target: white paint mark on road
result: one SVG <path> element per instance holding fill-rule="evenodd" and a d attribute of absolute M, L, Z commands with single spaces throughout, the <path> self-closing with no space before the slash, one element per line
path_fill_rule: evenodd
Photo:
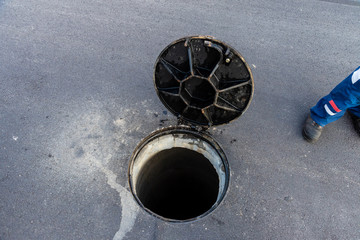
<path fill-rule="evenodd" d="M 112 240 L 121 240 L 126 234 L 128 232 L 133 228 L 137 215 L 139 208 L 133 199 L 131 193 L 122 186 L 116 182 L 117 176 L 110 170 L 104 167 L 99 161 L 93 160 L 93 164 L 97 167 L 104 173 L 107 178 L 107 184 L 112 188 L 118 192 L 121 200 L 122 210 L 122 215 L 119 229 L 114 236 Z"/>
<path fill-rule="evenodd" d="M 16 136 L 14 136 L 12 137 L 14 141 L 17 141 L 18 139 L 18 137 Z"/>
<path fill-rule="evenodd" d="M 76 185 L 78 181 L 85 181 L 78 184 L 88 184 L 89 178 L 89 173 L 95 174 L 98 172 L 105 175 L 107 184 L 118 193 L 120 200 L 121 217 L 118 230 L 117 228 L 112 240 L 122 240 L 133 228 L 140 209 L 130 191 L 128 191 L 122 183 L 119 177 L 120 172 L 110 169 L 111 163 L 121 164 L 121 156 L 129 157 L 132 150 L 129 146 L 135 146 L 140 139 L 137 135 L 141 136 L 145 134 L 136 132 L 145 130 L 138 126 L 142 126 L 141 119 L 147 119 L 138 113 L 134 115 L 128 113 L 135 111 L 133 108 L 128 109 L 124 109 L 116 116 L 112 116 L 105 111 L 101 111 L 102 105 L 92 104 L 90 109 L 88 103 L 85 107 L 80 107 L 75 110 L 72 122 L 63 127 L 64 131 L 59 134 L 53 142 L 49 143 L 49 147 L 54 154 L 61 160 L 59 167 L 65 175 L 70 175 L 69 179 L 76 179 L 72 184 Z M 153 112 L 148 112 L 149 117 L 153 115 Z M 92 136 L 103 136 L 100 138 L 95 138 Z M 76 178 L 71 177 L 72 174 L 76 174 Z M 81 110 L 86 108 L 86 112 Z M 127 118 L 122 117 L 127 115 Z"/>
<path fill-rule="evenodd" d="M 124 127 L 126 123 L 126 122 L 123 118 L 119 118 L 115 120 L 114 123 L 117 127 Z"/>
<path fill-rule="evenodd" d="M 80 105 L 74 109 L 72 104 L 68 111 L 72 114 L 71 122 L 64 122 L 64 125 L 59 128 L 61 131 L 57 134 L 53 140 L 48 142 L 49 151 L 59 159 L 57 162 L 57 171 L 61 173 L 61 177 L 68 178 L 71 184 L 79 191 L 83 190 L 84 185 L 88 186 L 90 180 L 93 187 L 93 178 L 88 176 L 104 175 L 106 178 L 106 184 L 116 191 L 120 199 L 120 203 L 121 217 L 118 228 L 116 227 L 113 240 L 123 240 L 133 230 L 140 208 L 133 197 L 130 191 L 125 188 L 126 183 L 122 177 L 126 171 L 127 161 L 126 159 L 130 158 L 133 148 L 137 145 L 141 138 L 147 134 L 149 125 L 148 119 L 158 113 L 149 110 L 145 111 L 139 111 L 139 109 L 148 109 L 146 100 L 126 108 L 125 106 L 117 109 L 116 113 L 107 111 L 102 104 L 91 101 L 92 102 L 76 103 Z M 48 166 L 54 162 L 45 161 L 42 163 Z M 152 126 L 157 126 L 158 122 L 154 122 Z"/>

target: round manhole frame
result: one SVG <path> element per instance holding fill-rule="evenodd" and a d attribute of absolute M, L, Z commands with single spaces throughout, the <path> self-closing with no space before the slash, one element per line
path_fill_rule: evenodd
<path fill-rule="evenodd" d="M 208 215 L 214 211 L 221 203 L 225 197 L 227 193 L 230 181 L 230 168 L 225 154 L 218 142 L 211 136 L 208 133 L 196 131 L 192 128 L 188 126 L 184 125 L 178 126 L 172 126 L 157 130 L 153 132 L 140 141 L 133 153 L 130 159 L 128 170 L 128 181 L 130 190 L 138 205 L 148 213 L 153 216 L 164 221 L 169 222 L 177 223 L 192 222 L 200 219 Z M 216 152 L 220 158 L 224 169 L 221 170 L 225 172 L 225 179 L 224 183 L 223 190 L 218 197 L 215 203 L 205 212 L 195 217 L 183 220 L 167 218 L 156 213 L 145 207 L 144 205 L 137 195 L 136 191 L 132 177 L 132 173 L 135 161 L 138 155 L 145 146 L 152 141 L 157 138 L 167 135 L 174 135 L 177 134 L 186 134 L 191 136 L 195 139 L 199 139 L 209 144 Z M 220 186 L 218 186 L 219 190 L 220 192 Z"/>

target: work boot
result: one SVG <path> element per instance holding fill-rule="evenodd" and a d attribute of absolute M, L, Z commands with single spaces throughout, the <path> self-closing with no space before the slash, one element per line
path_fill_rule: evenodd
<path fill-rule="evenodd" d="M 323 127 L 318 124 L 311 118 L 310 114 L 309 114 L 305 122 L 303 129 L 302 134 L 305 140 L 312 143 L 317 141 L 319 138 L 323 129 Z"/>
<path fill-rule="evenodd" d="M 348 111 L 349 114 L 351 118 L 355 129 L 358 134 L 360 134 L 360 118 L 352 113 Z"/>

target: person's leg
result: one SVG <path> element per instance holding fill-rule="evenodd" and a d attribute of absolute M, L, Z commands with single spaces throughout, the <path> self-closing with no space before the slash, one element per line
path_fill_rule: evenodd
<path fill-rule="evenodd" d="M 330 93 L 330 94 L 320 99 L 316 105 L 310 109 L 310 115 L 313 120 L 318 124 L 323 127 L 328 124 L 334 121 L 335 121 L 344 115 L 345 111 L 340 110 L 339 108 L 333 99 L 332 95 L 335 95 Z M 344 85 L 343 82 L 337 86 L 339 91 L 341 91 L 345 84 Z"/>
<path fill-rule="evenodd" d="M 343 116 L 348 108 L 352 108 L 360 105 L 360 67 L 359 67 L 346 78 L 331 91 L 330 94 L 320 99 L 316 105 L 310 109 L 310 115 L 306 121 L 303 130 L 303 135 L 305 139 L 311 142 L 315 141 L 320 137 L 323 127 L 328 124 L 338 119 Z"/>

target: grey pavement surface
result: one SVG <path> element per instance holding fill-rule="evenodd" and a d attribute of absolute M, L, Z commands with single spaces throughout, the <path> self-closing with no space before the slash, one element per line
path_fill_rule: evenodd
<path fill-rule="evenodd" d="M 327 126 L 319 142 L 312 145 L 302 140 L 301 127 L 310 107 L 359 65 L 360 47 L 360 14 L 359 1 L 280 0 L 224 1 L 176 1 L 154 0 L 135 1 L 27 0 L 0 0 L 0 239 L 172 239 L 360 239 L 360 137 L 354 132 L 348 116 Z M 254 98 L 247 112 L 233 123 L 209 130 L 227 154 L 231 170 L 230 187 L 220 206 L 211 214 L 195 222 L 177 224 L 165 222 L 151 216 L 137 206 L 129 192 L 127 169 L 131 154 L 140 140 L 156 129 L 176 123 L 175 117 L 168 113 L 156 95 L 152 82 L 153 66 L 158 55 L 169 43 L 179 38 L 191 35 L 211 35 L 231 45 L 243 55 L 253 71 L 255 86 Z"/>

